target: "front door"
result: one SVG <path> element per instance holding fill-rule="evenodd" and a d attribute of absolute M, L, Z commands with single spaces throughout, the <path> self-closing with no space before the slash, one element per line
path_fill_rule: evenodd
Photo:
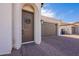
<path fill-rule="evenodd" d="M 22 10 L 22 40 L 23 44 L 25 42 L 33 41 L 34 39 L 34 14 L 31 12 L 27 12 L 29 11 Z"/>

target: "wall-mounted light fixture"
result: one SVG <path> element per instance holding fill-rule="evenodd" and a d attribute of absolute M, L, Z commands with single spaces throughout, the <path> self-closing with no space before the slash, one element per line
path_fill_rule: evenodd
<path fill-rule="evenodd" d="M 45 23 L 43 22 L 45 21 L 41 20 L 41 24 Z"/>
<path fill-rule="evenodd" d="M 44 3 L 41 3 L 41 7 L 43 7 Z"/>

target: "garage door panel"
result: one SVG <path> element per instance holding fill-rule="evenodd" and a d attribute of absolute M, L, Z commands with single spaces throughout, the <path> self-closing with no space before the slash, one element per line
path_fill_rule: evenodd
<path fill-rule="evenodd" d="M 46 36 L 57 35 L 57 25 L 53 23 L 49 23 L 45 22 L 42 24 L 42 36 Z"/>

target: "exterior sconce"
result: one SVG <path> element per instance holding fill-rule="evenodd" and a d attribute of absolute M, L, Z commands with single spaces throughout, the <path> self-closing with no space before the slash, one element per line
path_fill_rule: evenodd
<path fill-rule="evenodd" d="M 43 22 L 45 21 L 41 20 L 41 24 L 45 23 Z"/>
<path fill-rule="evenodd" d="M 43 7 L 44 3 L 41 3 L 41 7 Z"/>

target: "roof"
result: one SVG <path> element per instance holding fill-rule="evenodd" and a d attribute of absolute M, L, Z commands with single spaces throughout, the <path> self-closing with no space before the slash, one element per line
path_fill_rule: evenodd
<path fill-rule="evenodd" d="M 45 22 L 54 23 L 60 23 L 60 20 L 50 17 L 44 16 L 42 16 L 42 20 Z"/>
<path fill-rule="evenodd" d="M 79 23 L 75 22 L 77 23 L 65 23 L 59 26 L 79 26 Z"/>
<path fill-rule="evenodd" d="M 60 20 L 59 20 L 55 18 L 44 16 L 42 16 L 42 20 L 45 22 L 52 23 L 60 23 L 60 26 L 79 26 L 79 22 L 69 23 L 65 23 L 64 21 Z"/>

